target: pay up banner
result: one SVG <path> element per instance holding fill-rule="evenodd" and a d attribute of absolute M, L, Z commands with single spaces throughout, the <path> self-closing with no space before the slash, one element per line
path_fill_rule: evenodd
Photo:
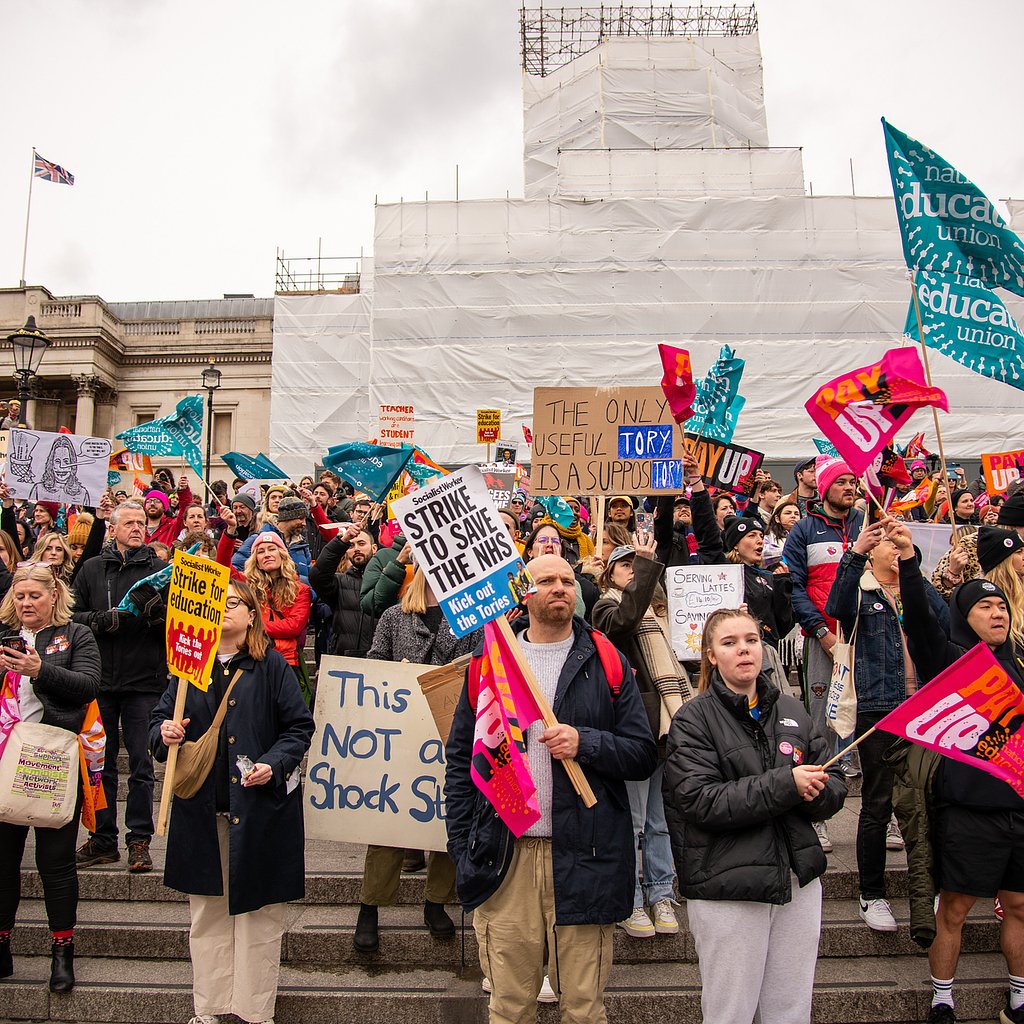
<path fill-rule="evenodd" d="M 644 387 L 590 388 L 535 388 L 530 493 L 534 495 L 589 495 L 677 493 L 683 489 L 682 468 L 683 440 L 661 386 Z"/>
<path fill-rule="evenodd" d="M 699 435 L 691 438 L 692 452 L 696 459 L 705 483 L 713 487 L 749 496 L 753 493 L 756 473 L 764 458 L 763 453 L 733 445 L 719 442 Z"/>
<path fill-rule="evenodd" d="M 705 622 L 711 613 L 720 608 L 737 608 L 744 600 L 743 566 L 730 564 L 701 566 L 674 566 L 667 569 L 667 589 L 671 640 L 677 659 L 693 661 L 700 659 L 701 639 Z"/>
<path fill-rule="evenodd" d="M 11 498 L 92 506 L 97 506 L 106 489 L 108 469 L 112 444 L 108 439 L 83 435 L 55 433 L 15 428 L 9 430 L 7 472 L 7 484 Z"/>
<path fill-rule="evenodd" d="M 215 654 L 219 645 L 231 568 L 181 550 L 175 550 L 167 602 L 166 637 L 168 667 L 172 674 L 191 683 L 205 692 L 208 688 Z"/>
<path fill-rule="evenodd" d="M 456 636 L 464 636 L 515 607 L 530 583 L 525 566 L 500 517 L 480 471 L 472 465 L 457 473 L 446 476 L 392 503 L 392 507 L 404 535 L 413 548 L 418 567 L 423 569 L 442 610 Z"/>
<path fill-rule="evenodd" d="M 981 459 L 986 485 L 986 490 L 989 495 L 1005 494 L 1010 485 L 1021 477 L 1021 471 L 1024 466 L 1024 449 L 1019 449 L 998 453 L 982 453 Z"/>
<path fill-rule="evenodd" d="M 303 794 L 306 838 L 442 851 L 446 849 L 443 788 L 445 768 L 443 743 L 417 678 L 432 667 L 413 664 L 323 656 L 314 710 L 316 729 L 309 753 Z"/>

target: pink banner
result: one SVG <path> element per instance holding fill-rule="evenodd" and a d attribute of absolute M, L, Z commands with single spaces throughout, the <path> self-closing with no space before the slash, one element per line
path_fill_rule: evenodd
<path fill-rule="evenodd" d="M 668 402 L 673 419 L 679 424 L 693 415 L 692 403 L 697 395 L 692 375 L 690 356 L 687 350 L 659 343 L 659 352 L 664 371 L 661 385 Z"/>
<path fill-rule="evenodd" d="M 985 771 L 1005 782 L 1024 797 L 1024 695 L 995 658 L 987 645 L 980 643 L 878 723 L 878 727 L 949 757 Z"/>
<path fill-rule="evenodd" d="M 524 730 L 541 716 L 494 621 L 485 624 L 484 651 L 480 671 L 480 687 L 477 700 L 476 725 L 470 771 L 473 780 L 517 838 L 540 818 L 536 790 L 525 755 Z"/>
<path fill-rule="evenodd" d="M 947 399 L 941 390 L 927 385 L 917 348 L 908 347 L 889 351 L 876 363 L 844 374 L 820 388 L 804 406 L 825 437 L 833 444 L 854 474 L 861 476 L 917 409 L 925 405 L 936 405 L 948 411 Z"/>

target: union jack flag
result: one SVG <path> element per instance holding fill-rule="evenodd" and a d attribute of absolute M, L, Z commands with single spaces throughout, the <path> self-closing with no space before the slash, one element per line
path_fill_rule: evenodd
<path fill-rule="evenodd" d="M 74 175 L 60 166 L 47 160 L 38 154 L 34 152 L 34 176 L 53 182 L 70 185 L 74 185 Z"/>

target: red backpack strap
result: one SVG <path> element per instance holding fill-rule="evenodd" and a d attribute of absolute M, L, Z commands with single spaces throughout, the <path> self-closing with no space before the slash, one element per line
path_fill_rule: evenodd
<path fill-rule="evenodd" d="M 592 635 L 606 679 L 613 695 L 613 700 L 617 698 L 621 690 L 623 679 L 623 672 L 621 658 L 617 649 L 607 637 L 598 630 L 594 629 Z"/>
<path fill-rule="evenodd" d="M 470 659 L 467 678 L 467 698 L 471 709 L 475 712 L 476 710 L 481 681 L 481 669 L 482 655 L 479 656 L 474 654 Z"/>

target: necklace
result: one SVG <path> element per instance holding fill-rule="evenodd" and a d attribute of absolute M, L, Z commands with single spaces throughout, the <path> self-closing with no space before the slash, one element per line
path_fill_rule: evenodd
<path fill-rule="evenodd" d="M 899 620 L 902 625 L 903 617 L 903 606 L 898 585 L 895 589 L 875 577 L 877 581 L 884 591 L 889 597 L 896 611 Z"/>

